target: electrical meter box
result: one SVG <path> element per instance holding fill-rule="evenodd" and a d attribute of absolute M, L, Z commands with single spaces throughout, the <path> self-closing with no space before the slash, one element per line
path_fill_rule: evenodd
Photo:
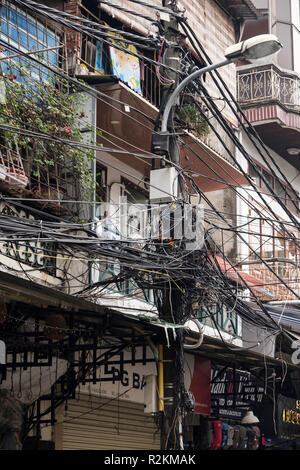
<path fill-rule="evenodd" d="M 177 170 L 173 167 L 164 167 L 166 168 L 155 169 L 150 172 L 150 202 L 156 203 L 171 202 L 177 199 L 179 194 L 178 187 L 179 189 L 178 180 L 178 174 Z"/>

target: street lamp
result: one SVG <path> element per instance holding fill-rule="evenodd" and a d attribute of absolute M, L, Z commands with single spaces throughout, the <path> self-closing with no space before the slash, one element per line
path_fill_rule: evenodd
<path fill-rule="evenodd" d="M 188 84 L 206 73 L 242 59 L 251 61 L 274 54 L 280 50 L 282 46 L 277 37 L 271 34 L 266 34 L 262 35 L 259 35 L 238 43 L 227 48 L 224 55 L 226 59 L 218 63 L 212 64 L 197 70 L 184 79 L 175 89 L 170 96 L 167 102 L 163 113 L 161 127 L 161 132 L 153 134 L 152 143 L 152 152 L 156 154 L 161 155 L 168 153 L 169 149 L 169 137 L 167 129 L 170 112 L 179 94 Z"/>

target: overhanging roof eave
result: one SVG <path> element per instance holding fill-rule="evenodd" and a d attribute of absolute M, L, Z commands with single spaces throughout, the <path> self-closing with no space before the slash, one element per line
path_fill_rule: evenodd
<path fill-rule="evenodd" d="M 216 3 L 230 16 L 237 20 L 244 19 L 257 19 L 260 15 L 260 14 L 254 5 L 251 0 L 231 0 L 229 6 L 227 0 L 215 0 L 215 4 Z"/>

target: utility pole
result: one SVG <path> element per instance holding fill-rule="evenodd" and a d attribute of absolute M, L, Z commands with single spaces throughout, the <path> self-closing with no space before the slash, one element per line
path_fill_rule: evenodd
<path fill-rule="evenodd" d="M 163 362 L 164 372 L 163 376 L 164 386 L 164 410 L 162 414 L 162 434 L 161 445 L 162 449 L 184 449 L 184 442 L 182 433 L 184 413 L 193 405 L 186 398 L 186 393 L 184 385 L 184 333 L 183 326 L 186 320 L 191 318 L 192 310 L 191 285 L 193 277 L 191 276 L 187 282 L 183 277 L 175 281 L 170 276 L 162 286 L 162 300 L 159 310 L 160 318 L 165 321 L 174 325 L 176 336 L 173 342 L 169 341 L 171 347 L 165 347 L 163 351 L 163 357 L 160 353 L 160 369 Z M 254 60 L 276 53 L 282 46 L 274 35 L 261 35 L 231 46 L 225 51 L 225 60 L 193 71 L 176 86 L 177 81 L 176 72 L 179 68 L 179 50 L 176 46 L 179 38 L 177 15 L 172 15 L 176 10 L 175 0 L 171 1 L 170 18 L 162 25 L 165 29 L 164 34 L 166 39 L 174 42 L 167 49 L 164 55 L 164 64 L 175 69 L 174 83 L 165 91 L 163 104 L 160 110 L 161 117 L 160 132 L 154 132 L 152 136 L 152 151 L 158 155 L 164 155 L 169 162 L 169 166 L 180 163 L 180 156 L 177 144 L 177 139 L 174 131 L 173 112 L 181 91 L 191 82 L 206 73 L 237 61 L 241 58 Z M 169 247 L 163 246 L 163 253 L 172 254 L 174 259 L 186 249 L 184 237 L 182 237 L 176 249 L 176 242 L 170 243 Z M 195 253 L 191 253 L 192 262 L 195 263 Z M 165 70 L 169 78 L 173 71 Z M 160 391 L 162 381 L 160 375 Z M 176 227 L 173 223 L 174 233 Z M 174 222 L 178 223 L 174 216 Z M 168 165 L 168 161 L 164 164 Z"/>
<path fill-rule="evenodd" d="M 164 405 L 164 411 L 162 415 L 161 438 L 161 449 L 183 449 L 182 420 L 182 408 L 184 392 L 184 376 L 183 367 L 184 363 L 183 340 L 183 333 L 182 328 L 173 328 L 174 335 L 170 333 L 169 347 L 167 346 L 163 347 Z M 163 72 L 164 76 L 173 81 L 173 85 L 163 88 L 162 103 L 166 103 L 173 90 L 178 84 L 178 72 L 180 63 L 180 59 L 178 43 L 180 34 L 178 28 L 177 16 L 166 13 L 161 13 L 161 21 L 167 46 L 163 55 L 163 64 L 171 69 L 167 68 L 163 68 Z M 183 292 L 178 284 L 168 280 L 163 287 L 163 294 L 161 312 L 161 317 L 165 322 L 177 325 L 182 324 L 183 312 Z M 170 163 L 180 164 L 180 153 L 176 136 L 171 136 L 169 140 L 169 155 Z M 163 0 L 162 6 L 168 7 L 175 13 L 177 12 L 176 1 L 167 2 Z M 174 132 L 173 119 L 173 113 L 170 113 L 170 117 L 168 125 L 170 131 Z M 170 254 L 176 254 L 176 247 L 164 247 Z"/>
<path fill-rule="evenodd" d="M 166 103 L 166 102 L 172 91 L 178 85 L 178 75 L 175 70 L 179 70 L 180 57 L 179 54 L 179 48 L 177 47 L 179 34 L 177 17 L 170 14 L 162 15 L 162 17 L 167 19 L 161 21 L 163 27 L 165 31 L 165 38 L 168 43 L 174 44 L 174 46 L 167 47 L 163 56 L 163 63 L 166 67 L 170 67 L 170 69 L 166 68 L 164 72 L 168 79 L 174 81 L 172 86 L 165 87 L 162 93 L 162 103 Z M 170 139 L 170 145 L 169 156 L 171 161 L 177 164 L 179 164 L 180 157 L 176 140 L 177 140 L 175 136 Z M 168 6 L 171 2 L 171 9 L 176 13 L 176 1 L 168 2 L 164 0 L 162 1 L 163 6 Z M 171 112 L 169 122 L 169 123 L 172 128 L 173 115 Z"/>

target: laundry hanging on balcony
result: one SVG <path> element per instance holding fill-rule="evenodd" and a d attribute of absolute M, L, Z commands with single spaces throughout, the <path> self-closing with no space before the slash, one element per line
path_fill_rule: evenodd
<path fill-rule="evenodd" d="M 109 46 L 111 66 L 112 70 L 112 74 L 117 77 L 125 83 L 137 93 L 142 94 L 141 88 L 140 65 L 138 57 L 131 54 L 137 54 L 137 50 L 133 45 L 125 43 L 117 39 L 115 40 L 110 41 L 117 46 L 127 50 L 129 52 L 125 52 L 113 46 Z M 121 35 L 113 33 L 110 33 L 118 38 L 122 39 Z"/>

